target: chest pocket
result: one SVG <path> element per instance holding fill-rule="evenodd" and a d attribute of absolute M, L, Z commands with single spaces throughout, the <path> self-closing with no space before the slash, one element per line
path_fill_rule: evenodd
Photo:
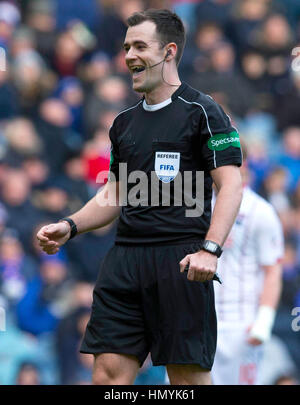
<path fill-rule="evenodd" d="M 185 162 L 189 155 L 189 150 L 190 146 L 188 142 L 182 141 L 178 142 L 153 141 L 152 146 L 154 157 L 154 169 L 159 179 L 164 183 L 168 183 L 174 180 L 180 170 L 187 170 Z"/>

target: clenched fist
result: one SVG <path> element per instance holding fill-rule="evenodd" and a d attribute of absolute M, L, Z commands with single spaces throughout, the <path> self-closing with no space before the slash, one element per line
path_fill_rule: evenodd
<path fill-rule="evenodd" d="M 43 251 L 50 255 L 54 254 L 58 252 L 60 247 L 64 244 L 69 240 L 71 230 L 70 225 L 66 222 L 58 222 L 60 223 L 55 223 L 44 226 L 39 230 L 37 234 L 37 238 L 41 247 Z"/>
<path fill-rule="evenodd" d="M 193 281 L 197 281 L 204 282 L 210 280 L 212 280 L 217 269 L 217 256 L 203 250 L 200 250 L 199 252 L 185 256 L 180 262 L 180 272 L 184 272 L 186 266 L 189 265 L 188 275 L 187 276 L 188 280 Z"/>

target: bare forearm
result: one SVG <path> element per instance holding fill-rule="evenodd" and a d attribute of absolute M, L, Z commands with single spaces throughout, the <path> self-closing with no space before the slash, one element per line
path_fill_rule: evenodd
<path fill-rule="evenodd" d="M 84 206 L 80 210 L 73 214 L 69 216 L 76 224 L 78 233 L 82 233 L 90 231 L 104 226 L 110 223 L 119 216 L 120 211 L 120 207 L 118 205 L 118 193 L 113 190 L 112 192 L 112 186 L 107 184 L 103 189 Z M 110 192 L 110 200 L 108 204 L 108 192 Z"/>
<path fill-rule="evenodd" d="M 268 306 L 272 308 L 276 309 L 280 298 L 282 285 L 282 281 L 281 276 L 282 272 L 282 268 L 281 264 L 277 264 L 272 266 L 263 266 L 265 271 L 263 288 L 260 297 L 260 305 Z"/>
<path fill-rule="evenodd" d="M 270 338 L 276 314 L 276 310 L 279 300 L 281 292 L 281 264 L 276 264 L 271 266 L 263 266 L 265 273 L 263 288 L 260 297 L 259 305 L 255 320 L 250 330 L 248 342 L 253 345 L 260 344 Z"/>
<path fill-rule="evenodd" d="M 242 198 L 242 188 L 241 184 L 237 179 L 237 181 L 225 184 L 220 189 L 217 196 L 216 201 L 212 215 L 211 224 L 205 239 L 211 240 L 217 243 L 222 246 L 224 243 L 233 225 L 239 210 Z"/>

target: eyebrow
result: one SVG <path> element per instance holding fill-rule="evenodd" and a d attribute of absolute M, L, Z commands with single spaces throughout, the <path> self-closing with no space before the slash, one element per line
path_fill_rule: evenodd
<path fill-rule="evenodd" d="M 145 41 L 139 40 L 135 40 L 137 41 L 134 41 L 132 45 L 136 45 L 141 44 L 148 46 L 147 43 L 143 42 Z M 123 46 L 123 48 L 125 48 L 131 44 L 127 43 L 124 43 Z"/>

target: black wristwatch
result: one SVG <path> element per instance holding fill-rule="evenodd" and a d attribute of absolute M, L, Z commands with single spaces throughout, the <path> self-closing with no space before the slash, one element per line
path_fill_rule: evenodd
<path fill-rule="evenodd" d="M 210 253 L 215 255 L 219 258 L 221 255 L 223 251 L 222 249 L 218 244 L 214 242 L 209 240 L 205 240 L 201 249 L 202 250 L 204 250 Z"/>
<path fill-rule="evenodd" d="M 69 223 L 71 230 L 69 240 L 73 238 L 77 233 L 77 228 L 75 223 L 71 218 L 65 217 L 67 218 L 63 218 L 58 221 L 60 222 L 65 221 Z"/>

